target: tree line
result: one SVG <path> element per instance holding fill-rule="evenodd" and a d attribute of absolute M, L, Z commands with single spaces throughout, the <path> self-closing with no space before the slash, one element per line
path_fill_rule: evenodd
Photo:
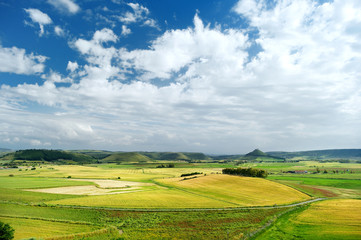
<path fill-rule="evenodd" d="M 267 171 L 262 169 L 246 168 L 226 168 L 221 170 L 223 174 L 234 175 L 251 177 L 256 177 L 265 178 L 268 176 L 268 172 Z"/>

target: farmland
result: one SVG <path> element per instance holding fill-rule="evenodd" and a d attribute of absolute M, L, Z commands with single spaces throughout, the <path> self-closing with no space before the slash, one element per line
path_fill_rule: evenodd
<path fill-rule="evenodd" d="M 96 156 L 103 156 L 108 159 L 101 163 L 92 163 L 84 165 L 63 165 L 64 161 L 58 163 L 38 161 L 17 162 L 18 168 L 5 168 L 0 171 L 1 194 L 0 199 L 0 221 L 10 224 L 15 230 L 15 239 L 20 239 L 33 237 L 45 239 L 178 239 L 264 239 L 287 238 L 291 236 L 301 236 L 307 239 L 338 239 L 342 236 L 346 239 L 357 239 L 361 235 L 359 231 L 361 184 L 361 165 L 355 161 L 342 163 L 333 160 L 328 162 L 309 160 L 282 162 L 277 158 L 264 160 L 268 155 L 256 156 L 248 155 L 246 161 L 240 157 L 234 160 L 203 160 L 193 163 L 189 159 L 192 155 L 207 158 L 202 155 L 159 153 L 139 154 L 118 154 L 110 158 L 109 153 L 96 152 Z M 248 167 L 268 170 L 269 176 L 265 179 L 221 174 L 223 168 Z M 304 202 L 320 197 L 325 200 L 298 206 L 289 204 Z M 5 159 L 3 163 L 8 164 L 15 160 Z M 36 228 L 40 225 L 45 226 L 46 230 Z M 164 160 L 171 156 L 176 160 Z M 125 157 L 131 157 L 130 161 L 125 161 Z M 332 222 L 327 216 L 333 215 Z M 175 166 L 168 168 L 170 162 Z M 153 160 L 159 156 L 161 160 Z"/>

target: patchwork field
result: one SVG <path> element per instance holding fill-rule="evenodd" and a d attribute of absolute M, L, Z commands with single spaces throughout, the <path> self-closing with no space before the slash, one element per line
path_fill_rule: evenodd
<path fill-rule="evenodd" d="M 283 213 L 286 209 L 255 209 L 224 211 L 220 210 L 198 211 L 157 211 L 153 212 L 141 211 L 125 211 L 87 208 L 83 209 L 65 208 L 58 208 L 43 206 L 32 206 L 12 204 L 0 204 L 0 215 L 8 217 L 2 217 L 2 221 L 10 223 L 16 226 L 17 236 L 38 237 L 45 235 L 35 228 L 30 235 L 26 227 L 22 228 L 12 219 L 19 220 L 18 224 L 24 224 L 23 218 L 30 222 L 34 219 L 33 223 L 38 224 L 37 219 L 41 219 L 44 226 L 50 225 L 54 222 L 62 222 L 64 228 L 68 222 L 70 226 L 74 225 L 78 226 L 85 225 L 84 231 L 88 227 L 101 230 L 105 227 L 114 231 L 101 233 L 93 232 L 86 232 L 78 238 L 73 235 L 59 239 L 119 239 L 119 238 L 136 240 L 141 239 L 224 239 L 229 238 L 242 239 L 249 236 L 277 214 Z"/>
<path fill-rule="evenodd" d="M 35 168 L 23 166 L 19 169 L 4 169 L 0 171 L 0 221 L 8 223 L 16 230 L 16 239 L 33 237 L 47 239 L 150 239 L 289 239 L 294 236 L 306 239 L 341 239 L 359 239 L 360 219 L 359 199 L 336 199 L 340 198 L 360 198 L 361 164 L 324 163 L 300 161 L 290 163 L 270 162 L 242 164 L 249 167 L 268 169 L 271 173 L 267 179 L 233 176 L 220 174 L 223 167 L 237 167 L 230 163 L 177 163 L 175 168 L 156 168 L 164 162 L 124 165 L 126 164 L 93 164 L 85 166 L 53 165 L 40 165 Z M 302 202 L 317 197 L 335 198 L 298 207 L 278 208 L 278 206 L 298 202 Z M 286 171 L 300 170 L 315 171 L 318 167 L 323 171 L 318 174 L 291 174 Z M 180 178 L 182 174 L 196 172 L 203 173 L 193 176 Z M 270 209 L 249 209 L 254 206 L 270 206 Z M 47 227 L 48 231 L 42 231 L 39 225 Z M 340 170 L 338 174 L 332 171 Z"/>

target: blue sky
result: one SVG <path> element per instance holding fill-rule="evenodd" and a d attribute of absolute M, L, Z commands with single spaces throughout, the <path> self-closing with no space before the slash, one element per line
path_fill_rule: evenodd
<path fill-rule="evenodd" d="M 159 0 L 155 1 L 97 0 L 20 0 L 16 1 L 0 0 L 0 148 L 100 149 L 130 151 L 199 151 L 207 153 L 245 153 L 256 148 L 264 150 L 298 150 L 360 147 L 361 93 L 360 71 L 361 59 L 361 3 L 356 0 L 345 1 L 287 0 L 249 0 L 177 1 Z"/>

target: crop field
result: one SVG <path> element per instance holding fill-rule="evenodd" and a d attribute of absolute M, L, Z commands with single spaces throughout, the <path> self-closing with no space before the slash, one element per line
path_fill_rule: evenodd
<path fill-rule="evenodd" d="M 278 182 L 286 184 L 294 187 L 315 196 L 324 197 L 330 197 L 353 198 L 361 198 L 361 180 L 356 178 L 357 174 L 340 174 L 335 176 L 334 174 L 316 174 L 314 175 L 305 175 L 289 176 L 291 175 L 283 176 L 270 176 L 269 179 L 275 180 Z"/>
<path fill-rule="evenodd" d="M 360 239 L 361 233 L 361 200 L 351 199 L 333 199 L 312 204 L 310 207 L 303 207 L 279 219 L 273 226 L 258 237 L 257 239 L 288 239 L 292 238 L 315 239 Z"/>
<path fill-rule="evenodd" d="M 154 167 L 150 168 L 117 168 L 118 165 L 77 166 L 61 165 L 59 166 L 55 166 L 38 168 L 35 170 L 24 171 L 26 170 L 19 171 L 18 169 L 11 169 L 0 171 L 0 177 L 8 177 L 9 175 L 20 176 L 50 178 L 67 178 L 69 175 L 71 178 L 90 179 L 118 179 L 118 177 L 122 180 L 126 181 L 147 182 L 151 182 L 151 179 L 173 177 L 178 177 L 182 174 L 202 170 L 205 174 L 220 173 L 222 168 L 158 168 Z"/>
<path fill-rule="evenodd" d="M 314 239 L 312 233 L 317 232 L 316 239 L 338 239 L 345 234 L 345 239 L 357 239 L 361 234 L 358 230 L 360 221 L 359 206 L 361 194 L 361 164 L 330 162 L 323 163 L 311 161 L 290 162 L 286 163 L 277 162 L 248 163 L 237 165 L 233 163 L 197 163 L 175 162 L 175 168 L 159 168 L 159 164 L 168 164 L 165 160 L 146 163 L 72 165 L 45 165 L 27 166 L 22 166 L 18 169 L 1 169 L 0 174 L 0 221 L 8 223 L 16 230 L 15 239 L 35 237 L 45 239 L 126 239 L 243 239 L 247 238 L 268 239 L 283 238 L 288 240 L 293 233 L 306 239 Z M 249 167 L 266 169 L 271 173 L 267 179 L 225 175 L 221 174 L 223 167 Z M 306 201 L 316 197 L 325 197 L 333 200 L 317 202 L 298 207 L 281 208 L 277 206 Z M 293 174 L 286 171 L 304 170 L 313 173 L 318 167 L 322 171 L 318 174 Z M 179 176 L 195 172 L 202 173 L 185 178 Z M 335 216 L 335 221 L 323 221 L 329 215 Z M 253 208 L 258 206 L 271 206 L 267 209 Z M 35 227 L 40 225 L 47 227 L 46 231 Z M 285 233 L 280 233 L 280 228 L 286 228 Z M 346 222 L 344 212 L 349 218 Z"/>
<path fill-rule="evenodd" d="M 263 179 L 259 178 L 243 177 L 224 175 L 220 175 L 215 175 L 205 176 L 187 180 L 183 180 L 183 178 L 158 179 L 157 181 L 163 184 L 173 186 L 177 188 L 182 189 L 224 201 L 233 203 L 239 206 L 261 206 L 279 204 L 284 204 L 302 201 L 309 199 L 309 196 L 284 185 Z"/>
<path fill-rule="evenodd" d="M 33 236 L 38 238 L 60 233 L 64 232 L 73 234 L 83 230 L 85 234 L 100 231 L 106 227 L 118 230 L 109 235 L 109 231 L 97 235 L 95 239 L 115 239 L 119 238 L 120 228 L 122 233 L 121 237 L 125 239 L 229 239 L 242 239 L 258 229 L 268 221 L 276 214 L 284 212 L 284 209 L 256 209 L 224 211 L 219 210 L 197 211 L 157 211 L 153 212 L 141 211 L 126 211 L 99 209 L 92 209 L 58 208 L 43 206 L 35 206 L 11 204 L 8 203 L 4 204 L 0 204 L 0 216 L 1 220 L 15 226 L 17 234 L 16 239 Z M 48 232 L 40 232 L 39 229 L 33 228 L 34 224 L 50 225 Z M 89 236 L 84 239 L 91 239 Z M 31 235 L 28 230 L 32 230 Z M 67 226 L 69 231 L 66 230 Z"/>

